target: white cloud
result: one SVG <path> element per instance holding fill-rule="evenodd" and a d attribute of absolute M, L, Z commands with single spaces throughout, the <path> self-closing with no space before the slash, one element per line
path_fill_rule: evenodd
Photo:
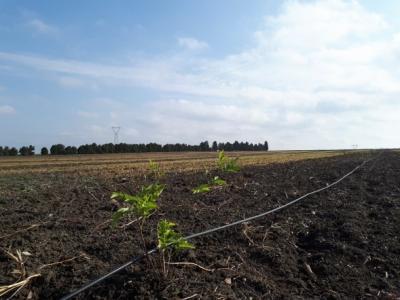
<path fill-rule="evenodd" d="M 182 37 L 178 38 L 178 45 L 189 50 L 203 50 L 208 48 L 209 46 L 206 42 L 190 37 Z"/>
<path fill-rule="evenodd" d="M 0 115 L 14 114 L 15 113 L 15 109 L 11 106 L 7 105 L 0 105 Z"/>
<path fill-rule="evenodd" d="M 199 101 L 190 101 L 182 99 L 177 100 L 173 100 L 159 101 L 152 104 L 153 108 L 152 110 L 158 113 L 166 114 L 166 119 L 173 116 L 185 119 L 195 119 L 206 122 L 215 120 L 247 124 L 261 125 L 266 124 L 271 121 L 271 117 L 267 112 L 258 110 L 257 108 L 248 108 L 230 104 L 229 105 L 223 104 L 212 104 Z"/>
<path fill-rule="evenodd" d="M 58 81 L 61 86 L 69 88 L 74 88 L 81 87 L 85 86 L 85 82 L 82 79 L 74 77 L 63 76 L 61 77 L 60 77 Z"/>
<path fill-rule="evenodd" d="M 38 18 L 35 18 L 27 22 L 27 25 L 38 33 L 45 34 L 54 34 L 58 32 L 58 28 L 52 25 L 48 24 L 42 20 Z"/>
<path fill-rule="evenodd" d="M 86 118 L 90 119 L 99 117 L 99 114 L 95 112 L 85 111 L 80 110 L 76 112 L 79 117 Z"/>

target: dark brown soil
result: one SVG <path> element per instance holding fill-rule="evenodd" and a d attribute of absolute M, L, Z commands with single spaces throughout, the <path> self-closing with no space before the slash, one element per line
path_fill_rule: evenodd
<path fill-rule="evenodd" d="M 168 276 L 163 275 L 159 255 L 155 255 L 151 262 L 144 260 L 81 294 L 78 299 L 150 299 L 157 298 L 226 299 L 313 298 L 320 299 L 377 298 L 396 299 L 400 298 L 400 152 L 385 152 L 335 187 L 306 199 L 285 210 L 258 220 L 193 240 L 197 249 L 171 256 L 170 262 L 198 264 L 168 265 Z M 134 225 L 124 229 L 114 229 L 104 223 L 119 206 L 108 199 L 112 191 L 136 192 L 141 185 L 152 181 L 150 177 L 110 178 L 97 174 L 81 176 L 77 174 L 48 174 L 0 178 L 0 248 L 0 285 L 10 284 L 19 279 L 10 273 L 18 267 L 4 251 L 29 251 L 25 264 L 27 272 L 42 274 L 16 295 L 16 299 L 26 299 L 29 293 L 33 299 L 58 299 L 142 252 L 139 232 Z M 351 170 L 369 156 L 364 153 L 340 157 L 244 168 L 240 173 L 226 175 L 213 171 L 209 174 L 201 173 L 167 174 L 163 180 L 167 187 L 160 199 L 160 209 L 150 217 L 145 228 L 145 236 L 148 248 L 155 246 L 157 222 L 163 217 L 178 224 L 177 229 L 186 235 L 224 224 L 268 210 L 334 181 Z M 193 195 L 190 190 L 217 174 L 228 181 L 228 185 L 204 195 Z M 39 268 L 44 265 L 78 257 L 75 259 Z M 33 224 L 42 224 L 21 232 Z"/>

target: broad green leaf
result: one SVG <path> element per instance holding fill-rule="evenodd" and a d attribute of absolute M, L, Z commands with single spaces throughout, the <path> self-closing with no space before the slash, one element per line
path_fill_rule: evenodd
<path fill-rule="evenodd" d="M 123 217 L 128 214 L 134 213 L 138 217 L 148 217 L 158 207 L 157 202 L 158 199 L 165 188 L 165 185 L 155 184 L 150 184 L 152 185 L 142 187 L 139 193 L 135 195 L 131 195 L 119 192 L 113 192 L 111 198 L 114 199 L 119 199 L 125 201 L 130 206 L 127 208 L 121 209 L 116 212 L 113 216 L 113 223 L 117 222 Z"/>
<path fill-rule="evenodd" d="M 201 185 L 196 188 L 195 188 L 192 190 L 193 194 L 205 193 L 210 191 L 210 186 L 207 184 L 201 184 Z"/>
<path fill-rule="evenodd" d="M 125 207 L 118 209 L 112 216 L 112 224 L 114 225 L 123 217 L 129 213 L 130 209 L 126 207 Z"/>
<path fill-rule="evenodd" d="M 233 159 L 229 158 L 226 156 L 224 151 L 223 150 L 218 152 L 218 162 L 217 162 L 220 169 L 225 172 L 230 172 L 234 173 L 240 171 L 240 168 L 237 163 L 238 159 L 238 158 Z"/>
<path fill-rule="evenodd" d="M 123 199 L 127 198 L 125 197 L 130 195 L 120 192 L 113 192 L 111 195 L 111 199 L 118 199 L 125 200 Z"/>
<path fill-rule="evenodd" d="M 213 185 L 222 186 L 222 185 L 226 185 L 226 181 L 222 179 L 217 176 L 215 176 L 212 181 Z"/>
<path fill-rule="evenodd" d="M 165 220 L 161 220 L 158 225 L 157 229 L 158 241 L 158 248 L 164 251 L 169 247 L 171 247 L 178 251 L 189 249 L 193 249 L 194 247 L 193 245 L 183 238 L 181 234 L 173 230 L 175 223 Z"/>

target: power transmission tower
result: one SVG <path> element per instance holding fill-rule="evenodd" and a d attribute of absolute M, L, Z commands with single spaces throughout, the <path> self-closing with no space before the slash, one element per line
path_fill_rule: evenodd
<path fill-rule="evenodd" d="M 113 126 L 112 129 L 114 133 L 114 144 L 118 144 L 118 140 L 119 136 L 118 135 L 121 127 L 119 126 Z"/>

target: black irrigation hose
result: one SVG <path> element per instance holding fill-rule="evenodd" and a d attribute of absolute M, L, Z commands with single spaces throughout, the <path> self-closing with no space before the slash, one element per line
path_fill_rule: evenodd
<path fill-rule="evenodd" d="M 60 299 L 62 300 L 70 299 L 73 297 L 79 294 L 84 291 L 100 282 L 117 273 L 121 271 L 127 267 L 141 260 L 148 255 L 149 255 L 158 251 L 158 248 L 152 248 L 154 249 L 148 251 L 145 255 L 137 256 L 132 259 L 123 265 L 117 268 L 116 268 L 110 272 L 85 285 L 71 293 Z"/>
<path fill-rule="evenodd" d="M 351 175 L 366 164 L 366 163 L 379 156 L 382 152 L 375 157 L 369 159 L 364 161 L 359 165 L 349 172 L 334 182 L 325 186 L 325 187 L 312 191 L 283 205 L 257 215 L 240 220 L 221 226 L 209 229 L 202 232 L 196 233 L 183 238 L 187 240 L 202 236 L 234 226 L 250 221 L 260 218 L 267 215 L 281 210 L 296 203 L 297 202 L 307 197 L 320 192 L 328 189 L 336 185 L 346 178 Z M 100 277 L 69 294 L 60 299 L 65 300 L 70 299 L 100 282 L 117 273 L 121 271 L 127 267 L 158 251 L 158 248 L 153 248 L 143 255 L 137 256 L 132 259 L 123 265 Z"/>

